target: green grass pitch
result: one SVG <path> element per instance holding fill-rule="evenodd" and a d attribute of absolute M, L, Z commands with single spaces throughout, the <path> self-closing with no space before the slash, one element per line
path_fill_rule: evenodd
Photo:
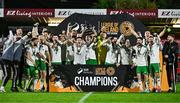
<path fill-rule="evenodd" d="M 8 84 L 6 88 L 7 92 L 5 93 L 0 93 L 0 103 L 130 103 L 141 103 L 139 102 L 146 103 L 180 103 L 180 83 L 177 84 L 177 93 L 126 93 L 108 92 L 94 92 L 85 99 L 82 101 L 80 101 L 83 97 L 87 95 L 89 93 L 24 93 L 22 92 L 18 93 L 14 93 L 10 92 L 9 88 L 11 83 L 8 83 Z"/>

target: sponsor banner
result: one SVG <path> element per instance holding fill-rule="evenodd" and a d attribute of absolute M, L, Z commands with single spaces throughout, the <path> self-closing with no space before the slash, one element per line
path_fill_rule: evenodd
<path fill-rule="evenodd" d="M 4 14 L 5 17 L 30 17 L 28 18 L 35 17 L 54 17 L 54 9 L 5 9 Z"/>
<path fill-rule="evenodd" d="M 121 65 L 117 67 L 116 65 L 62 65 L 56 64 L 58 65 L 53 65 L 51 70 L 55 70 L 49 74 L 49 92 L 88 92 L 92 91 L 97 92 L 106 92 L 110 91 L 115 92 L 138 92 L 139 90 L 139 85 L 136 77 L 136 67 L 132 68 L 132 66 L 130 65 Z M 169 90 L 166 71 L 166 65 L 163 65 L 162 54 L 162 52 L 160 52 L 160 65 L 161 73 L 160 71 L 161 81 L 161 90 L 165 92 Z M 149 89 L 152 90 L 154 89 L 152 83 L 152 79 L 150 75 L 149 78 Z M 124 89 L 121 88 L 123 85 Z"/>
<path fill-rule="evenodd" d="M 180 18 L 180 9 L 158 9 L 158 18 Z"/>
<path fill-rule="evenodd" d="M 130 26 L 137 32 L 141 32 L 142 36 L 147 28 L 139 20 L 135 18 L 130 15 L 126 14 L 112 15 L 93 15 L 81 14 L 75 13 L 67 18 L 56 27 L 48 29 L 55 34 L 59 34 L 60 33 L 64 30 L 66 31 L 67 27 L 70 27 L 70 30 L 76 30 L 79 32 L 83 31 L 86 27 L 87 28 L 84 33 L 84 35 L 88 35 L 92 34 L 94 30 L 97 31 L 98 35 L 100 32 L 104 32 L 107 33 L 108 36 L 114 36 L 118 37 L 123 33 L 129 40 L 130 38 L 131 43 L 134 44 L 136 43 L 136 37 L 130 33 L 129 25 Z"/>
<path fill-rule="evenodd" d="M 106 9 L 55 9 L 55 17 L 58 17 L 65 18 L 73 14 L 74 13 L 88 14 L 95 15 L 106 15 L 107 13 Z"/>
<path fill-rule="evenodd" d="M 126 66 L 121 66 L 117 68 L 115 65 L 75 65 L 59 65 L 58 68 L 56 68 L 54 72 L 51 73 L 50 78 L 50 83 L 54 83 L 57 88 L 66 89 L 70 87 L 74 89 L 71 89 L 71 90 L 76 91 L 81 91 L 85 92 L 94 91 L 114 91 L 118 90 L 120 86 L 125 86 L 124 82 L 124 78 L 123 78 L 125 74 Z M 50 87 L 50 92 L 54 91 L 53 90 L 53 88 L 51 85 Z"/>
<path fill-rule="evenodd" d="M 136 9 L 138 10 L 134 9 L 130 9 L 128 10 L 124 9 L 120 10 L 112 9 L 108 9 L 107 12 L 108 13 L 106 14 L 113 15 L 119 14 L 126 13 L 134 17 L 139 18 L 157 18 L 157 10 L 155 9 L 151 9 L 153 10 L 149 9 L 151 10 L 147 9 L 148 10 L 144 9 Z"/>
<path fill-rule="evenodd" d="M 4 17 L 4 9 L 0 9 L 0 17 Z"/>

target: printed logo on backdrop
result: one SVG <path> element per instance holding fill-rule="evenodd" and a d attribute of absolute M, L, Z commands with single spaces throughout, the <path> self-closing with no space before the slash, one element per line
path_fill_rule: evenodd
<path fill-rule="evenodd" d="M 148 10 L 142 10 L 144 9 L 140 10 L 132 9 L 134 10 L 125 10 L 127 9 L 122 10 L 124 9 L 120 10 L 108 9 L 107 12 L 107 14 L 112 15 L 114 15 L 126 13 L 134 17 L 139 18 L 157 18 L 157 10 L 156 9 Z"/>
<path fill-rule="evenodd" d="M 4 17 L 4 9 L 0 9 L 0 17 Z"/>
<path fill-rule="evenodd" d="M 158 9 L 158 18 L 180 18 L 180 9 Z"/>
<path fill-rule="evenodd" d="M 119 31 L 119 24 L 118 22 L 108 21 L 103 22 L 105 21 L 99 21 L 99 25 L 100 23 L 99 28 L 100 26 L 99 31 L 107 33 L 107 35 L 109 35 L 113 36 L 113 35 L 117 36 Z M 85 29 L 86 29 L 84 33 L 85 35 L 88 34 L 86 35 L 91 34 L 93 33 L 93 29 L 96 29 L 94 28 L 98 26 L 96 25 L 83 23 L 81 24 L 76 22 L 74 23 L 69 22 L 68 25 L 70 28 L 70 30 L 75 30 L 80 32 L 84 30 Z"/>
<path fill-rule="evenodd" d="M 7 17 L 30 17 L 28 18 L 33 17 L 54 17 L 54 9 L 5 9 L 4 15 Z"/>
<path fill-rule="evenodd" d="M 125 21 L 121 23 L 120 28 L 121 33 L 125 35 L 126 36 L 130 36 L 131 34 L 129 27 L 130 26 L 131 26 L 133 30 L 135 28 L 133 23 L 132 23 L 129 21 Z"/>
<path fill-rule="evenodd" d="M 113 67 L 106 67 L 108 68 L 102 67 L 101 68 L 99 67 L 95 69 L 95 75 L 106 75 L 111 76 L 115 74 L 115 68 Z"/>
<path fill-rule="evenodd" d="M 69 16 L 73 14 L 74 13 L 88 14 L 95 15 L 106 15 L 107 13 L 106 9 L 55 9 L 55 17 L 60 17 L 64 18 Z"/>
<path fill-rule="evenodd" d="M 106 32 L 108 36 L 109 35 L 117 35 L 119 31 L 119 23 L 117 22 L 101 22 L 101 26 L 100 24 L 101 28 L 102 33 L 103 32 Z"/>
<path fill-rule="evenodd" d="M 90 68 L 84 68 L 81 67 L 77 70 L 77 74 L 94 74 L 94 72 L 90 70 L 88 69 Z"/>
<path fill-rule="evenodd" d="M 50 32 L 55 33 L 53 34 L 58 34 L 62 32 L 64 30 L 66 31 L 68 26 L 72 30 L 76 30 L 80 33 L 81 33 L 83 29 L 87 28 L 84 34 L 84 36 L 90 34 L 92 34 L 93 29 L 99 34 L 100 32 L 104 32 L 107 33 L 108 36 L 114 36 L 118 37 L 122 34 L 120 33 L 125 33 L 125 36 L 127 33 L 126 39 L 127 37 L 130 41 L 132 45 L 135 45 L 136 41 L 136 37 L 134 35 L 130 35 L 129 33 L 129 29 L 125 26 L 125 24 L 129 24 L 133 27 L 136 32 L 139 32 L 143 35 L 146 29 L 145 25 L 142 24 L 139 20 L 128 14 L 109 15 L 95 15 L 81 14 L 75 13 L 68 17 L 56 27 L 49 27 Z"/>

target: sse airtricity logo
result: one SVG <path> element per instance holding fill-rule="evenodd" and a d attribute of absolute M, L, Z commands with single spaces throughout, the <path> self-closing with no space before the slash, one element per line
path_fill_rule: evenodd
<path fill-rule="evenodd" d="M 81 74 L 83 71 L 83 69 L 81 68 L 77 70 L 77 74 Z"/>

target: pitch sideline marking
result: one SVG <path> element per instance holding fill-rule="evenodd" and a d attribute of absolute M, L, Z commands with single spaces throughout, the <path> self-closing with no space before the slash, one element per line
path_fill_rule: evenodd
<path fill-rule="evenodd" d="M 89 93 L 82 97 L 78 102 L 79 103 L 84 103 L 84 101 L 94 92 L 89 92 Z"/>

